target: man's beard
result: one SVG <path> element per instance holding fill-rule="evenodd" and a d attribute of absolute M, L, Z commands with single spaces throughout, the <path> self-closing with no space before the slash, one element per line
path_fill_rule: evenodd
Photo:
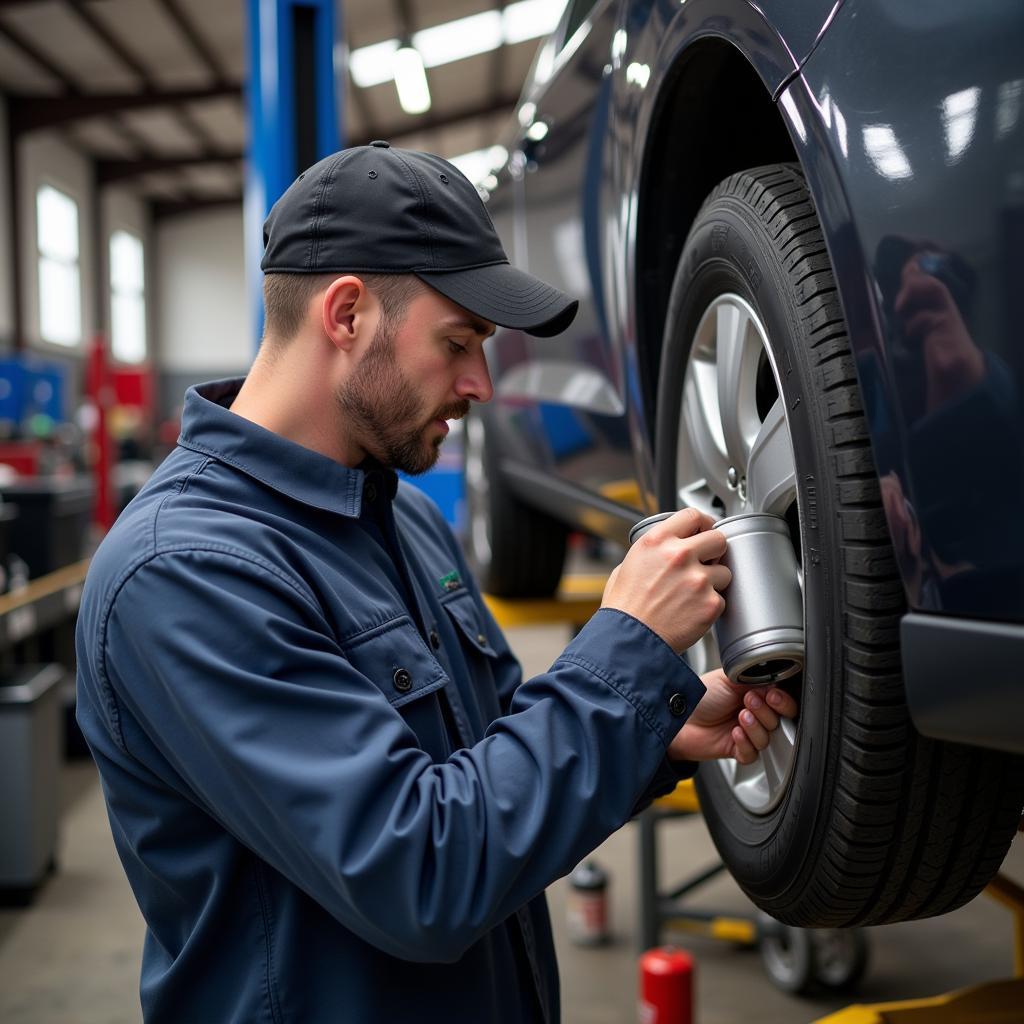
<path fill-rule="evenodd" d="M 393 335 L 381 325 L 377 330 L 365 355 L 336 393 L 336 400 L 347 418 L 349 430 L 365 449 L 385 465 L 412 475 L 424 473 L 436 464 L 444 436 L 439 436 L 428 444 L 422 435 L 435 418 L 444 420 L 461 418 L 469 412 L 470 404 L 466 399 L 451 403 L 427 415 L 413 385 L 401 372 L 394 357 Z"/>

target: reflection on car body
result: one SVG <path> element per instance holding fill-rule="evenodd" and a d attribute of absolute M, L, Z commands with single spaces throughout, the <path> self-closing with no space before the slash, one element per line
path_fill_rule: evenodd
<path fill-rule="evenodd" d="M 519 108 L 507 162 L 488 180 L 488 205 L 514 261 L 580 297 L 580 313 L 570 331 L 552 340 L 499 331 L 492 353 L 497 396 L 470 433 L 470 458 L 488 469 L 489 491 L 469 489 L 485 584 L 519 595 L 549 591 L 557 584 L 568 528 L 580 528 L 621 543 L 638 518 L 687 503 L 720 516 L 746 510 L 784 514 L 801 564 L 808 651 L 797 734 L 779 738 L 753 769 L 723 768 L 697 777 L 710 829 L 732 872 L 759 905 L 792 924 L 877 923 L 944 912 L 972 897 L 1009 842 L 1024 802 L 1024 679 L 1024 542 L 1019 525 L 1024 489 L 1024 348 L 1017 311 L 1024 253 L 1024 7 L 1001 0 L 894 5 L 878 0 L 686 0 L 572 0 L 555 35 L 541 47 Z M 973 812 L 987 816 L 980 834 L 967 825 L 968 797 L 959 778 L 973 779 Z M 701 665 L 718 657 L 710 639 L 689 653 Z M 835 872 L 860 878 L 856 886 L 836 885 Z M 945 864 L 930 882 L 925 864 Z"/>

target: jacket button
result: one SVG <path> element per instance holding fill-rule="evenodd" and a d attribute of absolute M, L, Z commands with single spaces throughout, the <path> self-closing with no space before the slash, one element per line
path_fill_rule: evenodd
<path fill-rule="evenodd" d="M 477 642 L 482 646 L 487 646 L 487 639 L 485 635 L 480 632 L 477 637 Z"/>
<path fill-rule="evenodd" d="M 440 648 L 441 645 L 439 636 L 437 631 L 432 629 L 429 634 L 429 639 L 432 646 L 435 650 Z"/>
<path fill-rule="evenodd" d="M 393 681 L 396 689 L 400 692 L 408 692 L 412 687 L 412 678 L 410 673 L 404 668 L 400 668 L 394 672 Z"/>
<path fill-rule="evenodd" d="M 377 496 L 376 486 L 372 483 L 368 483 L 365 488 L 365 497 L 368 503 L 375 503 Z"/>
<path fill-rule="evenodd" d="M 682 694 L 676 693 L 669 698 L 668 706 L 670 711 L 673 715 L 678 717 L 684 715 L 687 710 L 687 702 L 685 698 Z"/>

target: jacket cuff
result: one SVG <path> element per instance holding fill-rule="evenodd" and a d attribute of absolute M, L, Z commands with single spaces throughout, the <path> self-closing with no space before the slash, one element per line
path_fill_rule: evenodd
<path fill-rule="evenodd" d="M 573 662 L 602 678 L 633 706 L 662 742 L 666 749 L 705 693 L 705 687 L 683 658 L 642 622 L 621 610 L 604 608 L 597 612 L 568 646 L 559 660 Z"/>

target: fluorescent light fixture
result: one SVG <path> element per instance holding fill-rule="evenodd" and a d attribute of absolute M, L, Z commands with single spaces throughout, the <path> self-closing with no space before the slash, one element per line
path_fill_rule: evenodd
<path fill-rule="evenodd" d="M 474 184 L 482 184 L 486 188 L 493 188 L 497 186 L 497 178 L 493 179 L 493 184 L 486 184 L 487 177 L 492 177 L 491 172 L 495 169 L 503 166 L 508 158 L 508 153 L 504 146 L 495 145 L 449 158 L 449 162 L 455 165 Z"/>
<path fill-rule="evenodd" d="M 504 44 L 509 45 L 548 35 L 557 25 L 565 4 L 546 0 L 517 0 L 502 11 L 490 10 L 448 22 L 414 33 L 411 44 L 421 53 L 423 66 L 431 68 L 491 51 Z M 350 51 L 348 65 L 353 82 L 362 89 L 384 83 L 392 79 L 392 59 L 401 46 L 397 39 L 389 39 Z"/>
<path fill-rule="evenodd" d="M 491 10 L 459 19 L 417 32 L 413 37 L 413 44 L 422 55 L 425 66 L 435 67 L 497 49 L 503 42 L 502 22 L 500 13 L 496 10 Z"/>
<path fill-rule="evenodd" d="M 415 47 L 403 47 L 395 53 L 392 63 L 395 83 L 402 109 L 410 115 L 422 114 L 431 108 L 431 99 L 422 58 Z"/>
<path fill-rule="evenodd" d="M 508 5 L 504 10 L 502 17 L 504 36 L 504 42 L 509 45 L 546 35 L 555 30 L 561 17 L 565 4 L 544 0 L 521 0 Z"/>
<path fill-rule="evenodd" d="M 353 81 L 357 86 L 364 88 L 390 81 L 392 77 L 392 60 L 399 47 L 398 39 L 390 39 L 385 41 L 351 51 L 349 55 L 348 66 Z"/>

